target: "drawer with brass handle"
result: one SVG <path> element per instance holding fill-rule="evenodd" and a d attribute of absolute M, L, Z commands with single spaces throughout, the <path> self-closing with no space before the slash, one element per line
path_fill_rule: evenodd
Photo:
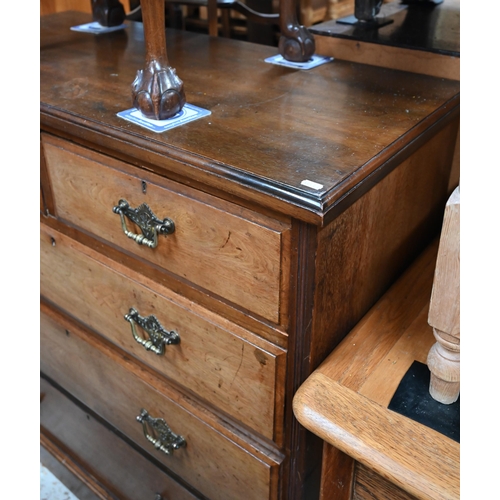
<path fill-rule="evenodd" d="M 43 374 L 58 383 L 74 397 L 162 463 L 171 471 L 211 500 L 261 500 L 265 498 L 275 498 L 278 487 L 278 476 L 282 458 L 274 449 L 266 448 L 228 426 L 205 408 L 175 390 L 154 372 L 117 352 L 111 344 L 42 303 L 40 368 Z"/>
<path fill-rule="evenodd" d="M 289 263 L 290 225 L 176 183 L 145 172 L 124 163 L 56 138 L 42 134 L 43 149 L 57 217 L 154 264 L 230 302 L 275 323 L 280 323 L 286 313 L 286 284 L 281 282 L 289 274 L 282 268 Z"/>
<path fill-rule="evenodd" d="M 103 494 L 98 498 L 128 500 L 195 500 L 200 497 L 195 492 L 191 492 L 145 457 L 91 414 L 88 408 L 78 405 L 45 379 L 40 378 L 40 429 L 42 446 L 62 463 L 64 467 L 76 473 L 86 484 L 91 484 L 92 490 Z M 86 474 L 86 466 L 93 463 L 92 473 Z M 88 498 L 80 495 L 79 498 Z"/>
<path fill-rule="evenodd" d="M 269 439 L 280 443 L 282 432 L 282 407 L 279 402 L 283 399 L 285 351 L 252 333 L 233 324 L 228 321 L 109 259 L 57 231 L 42 224 L 40 242 L 41 296 L 110 340 L 120 349 L 125 350 L 165 376 L 169 377 Z"/>

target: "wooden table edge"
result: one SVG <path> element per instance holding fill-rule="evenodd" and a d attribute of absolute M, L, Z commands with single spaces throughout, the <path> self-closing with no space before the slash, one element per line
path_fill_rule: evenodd
<path fill-rule="evenodd" d="M 299 423 L 322 439 L 419 499 L 434 500 L 460 499 L 459 479 L 460 467 L 460 445 L 454 441 L 439 433 L 377 404 L 349 389 L 316 370 L 306 381 L 295 394 L 293 402 L 293 411 Z M 444 448 L 450 453 L 446 457 L 430 451 Z M 426 462 L 419 475 L 416 471 L 414 465 L 422 463 L 423 458 Z M 365 441 L 361 435 L 370 435 L 370 442 Z M 391 447 L 384 446 L 389 437 L 392 443 Z M 352 430 L 359 427 L 359 435 Z M 437 481 L 437 475 L 441 480 Z"/>

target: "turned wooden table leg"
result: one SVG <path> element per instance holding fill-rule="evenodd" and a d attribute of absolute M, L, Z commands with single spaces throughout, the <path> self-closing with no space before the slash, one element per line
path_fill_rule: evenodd
<path fill-rule="evenodd" d="M 165 27 L 165 7 L 164 0 L 142 0 L 141 4 L 146 50 L 145 68 L 138 71 L 132 86 L 133 105 L 138 109 L 148 118 L 159 120 L 167 119 L 178 113 L 182 108 L 186 101 L 183 87 L 183 83 L 177 75 L 176 70 L 169 65 L 167 54 Z"/>
<path fill-rule="evenodd" d="M 93 20 L 104 26 L 110 27 L 113 26 L 117 26 L 123 23 L 125 19 L 125 11 L 123 6 L 119 0 L 91 0 L 91 4 Z"/>
<path fill-rule="evenodd" d="M 294 62 L 306 62 L 314 55 L 315 49 L 315 43 L 313 35 L 303 26 L 299 25 L 296 10 L 296 5 L 294 0 L 280 0 L 280 26 L 281 34 L 279 42 L 279 51 L 284 59 Z"/>
<path fill-rule="evenodd" d="M 430 350 L 427 361 L 431 376 L 430 386 L 429 390 L 432 397 L 441 403 L 450 404 L 457 400 L 460 392 L 460 192 L 458 186 L 450 197 L 446 206 L 441 234 L 433 286 L 429 309 L 428 324 L 433 327 L 434 334 L 437 341 Z"/>
<path fill-rule="evenodd" d="M 428 355 L 427 362 L 431 375 L 431 379 L 429 389 L 430 395 L 436 400 L 444 404 L 451 404 L 457 400 L 460 392 L 460 344 L 452 337 L 443 332 L 434 329 L 434 335 L 437 341 L 430 350 Z"/>

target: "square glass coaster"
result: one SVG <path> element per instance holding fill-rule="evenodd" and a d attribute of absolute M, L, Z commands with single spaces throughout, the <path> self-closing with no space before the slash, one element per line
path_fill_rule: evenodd
<path fill-rule="evenodd" d="M 109 27 L 103 26 L 97 22 L 89 23 L 71 27 L 70 29 L 74 31 L 84 32 L 88 33 L 99 34 L 107 33 L 123 29 L 124 29 L 128 26 L 126 24 L 122 24 L 117 26 Z"/>
<path fill-rule="evenodd" d="M 117 113 L 117 116 L 157 133 L 161 133 L 165 131 L 185 124 L 203 117 L 210 115 L 211 111 L 186 103 L 181 111 L 171 118 L 164 120 L 154 120 L 144 117 L 140 111 L 135 108 L 133 108 Z"/>
<path fill-rule="evenodd" d="M 283 66 L 296 69 L 300 69 L 307 70 L 329 62 L 335 58 L 327 56 L 313 55 L 309 61 L 299 63 L 288 61 L 279 54 L 265 59 L 265 62 L 269 63 Z"/>

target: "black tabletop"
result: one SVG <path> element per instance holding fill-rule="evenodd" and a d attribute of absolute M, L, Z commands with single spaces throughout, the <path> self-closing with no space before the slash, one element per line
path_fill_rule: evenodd
<path fill-rule="evenodd" d="M 460 0 L 444 0 L 441 4 L 435 5 L 431 3 L 417 3 L 404 5 L 398 0 L 382 5 L 378 18 L 393 21 L 380 27 L 364 27 L 358 24 L 345 24 L 335 19 L 309 27 L 312 34 L 351 39 L 359 41 L 432 52 L 458 57 L 460 53 Z"/>

